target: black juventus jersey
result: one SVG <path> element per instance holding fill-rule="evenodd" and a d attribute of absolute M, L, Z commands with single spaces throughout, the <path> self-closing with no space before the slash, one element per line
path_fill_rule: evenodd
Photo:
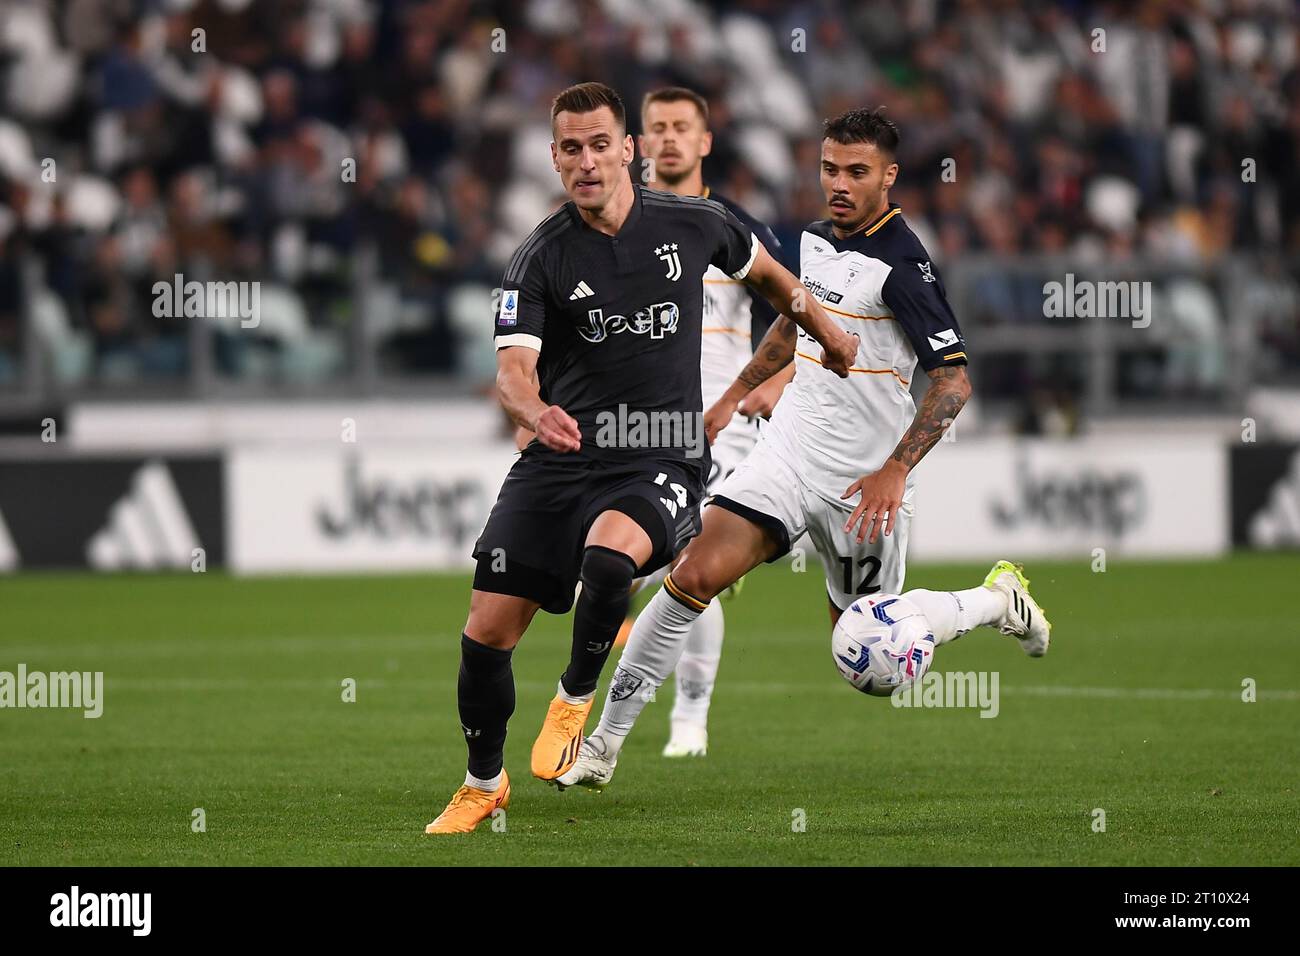
<path fill-rule="evenodd" d="M 495 319 L 496 348 L 520 346 L 539 350 L 538 375 L 542 400 L 561 407 L 578 421 L 583 437 L 583 448 L 575 456 L 615 461 L 657 457 L 678 460 L 687 457 L 681 447 L 611 447 L 608 441 L 597 442 L 598 416 L 661 412 L 697 415 L 702 412 L 700 364 L 704 272 L 712 263 L 733 279 L 742 279 L 753 265 L 759 246 L 754 233 L 723 205 L 704 198 L 678 196 L 633 184 L 633 205 L 617 236 L 608 236 L 587 225 L 571 201 L 539 225 L 515 253 L 506 271 Z"/>

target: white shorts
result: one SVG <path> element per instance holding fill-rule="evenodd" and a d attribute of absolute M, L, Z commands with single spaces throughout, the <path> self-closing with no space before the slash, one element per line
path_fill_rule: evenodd
<path fill-rule="evenodd" d="M 913 516 L 913 492 L 909 486 L 889 537 L 880 532 L 875 543 L 856 541 L 856 531 L 847 534 L 843 528 L 858 500 L 830 502 L 812 489 L 766 429 L 752 451 L 706 503 L 724 508 L 766 529 L 778 542 L 778 553 L 769 561 L 775 561 L 786 554 L 806 531 L 822 560 L 829 600 L 842 611 L 861 596 L 884 593 L 901 594 L 903 587 L 910 522 Z"/>

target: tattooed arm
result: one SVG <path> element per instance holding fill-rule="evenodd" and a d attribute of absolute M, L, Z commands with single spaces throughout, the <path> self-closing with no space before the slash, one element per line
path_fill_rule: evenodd
<path fill-rule="evenodd" d="M 940 439 L 970 397 L 971 387 L 965 366 L 942 366 L 927 373 L 931 381 L 912 424 L 901 440 L 891 456 L 891 462 L 898 462 L 909 472 Z"/>
<path fill-rule="evenodd" d="M 940 439 L 970 397 L 971 387 L 965 366 L 942 366 L 928 372 L 931 382 L 913 422 L 881 469 L 852 483 L 841 498 L 848 499 L 860 491 L 861 499 L 844 528 L 847 533 L 862 519 L 856 540 L 861 541 L 870 533 L 869 541 L 874 543 L 880 530 L 889 535 L 892 531 L 897 510 L 901 505 L 908 473 Z"/>
<path fill-rule="evenodd" d="M 751 420 L 757 417 L 770 418 L 787 385 L 793 380 L 796 369 L 795 363 L 791 362 L 756 388 L 750 391 L 739 403 L 737 407 L 739 412 Z"/>
<path fill-rule="evenodd" d="M 798 329 L 792 319 L 784 315 L 778 315 L 769 328 L 750 361 L 737 377 L 737 382 L 727 391 L 737 393 L 737 400 L 786 366 L 793 360 Z"/>
<path fill-rule="evenodd" d="M 716 438 L 717 434 L 731 419 L 739 403 L 748 393 L 785 367 L 793 360 L 798 327 L 787 315 L 778 315 L 764 336 L 750 361 L 738 376 L 736 380 L 705 414 L 705 425 L 710 445 Z"/>

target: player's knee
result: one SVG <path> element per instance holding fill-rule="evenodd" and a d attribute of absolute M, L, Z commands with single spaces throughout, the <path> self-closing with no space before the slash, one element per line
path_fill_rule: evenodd
<path fill-rule="evenodd" d="M 637 566 L 631 557 L 621 552 L 601 546 L 588 546 L 584 551 L 580 574 L 584 592 L 591 600 L 601 603 L 627 599 Z"/>
<path fill-rule="evenodd" d="M 735 581 L 725 581 L 717 569 L 712 567 L 706 562 L 687 558 L 671 571 L 672 582 L 677 588 L 700 601 L 708 602 Z"/>
<path fill-rule="evenodd" d="M 476 643 L 499 650 L 512 650 L 518 643 L 532 616 L 512 613 L 498 606 L 472 606 L 462 633 Z"/>
<path fill-rule="evenodd" d="M 465 624 L 464 633 L 476 643 L 499 650 L 512 650 L 518 643 L 522 635 L 523 628 L 505 621 L 488 619 L 482 616 L 476 617 L 472 614 Z"/>

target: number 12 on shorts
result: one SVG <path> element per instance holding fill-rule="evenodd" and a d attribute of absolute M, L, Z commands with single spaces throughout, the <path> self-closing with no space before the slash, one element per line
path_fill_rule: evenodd
<path fill-rule="evenodd" d="M 871 567 L 864 576 L 855 590 L 853 584 L 854 558 L 850 556 L 837 556 L 843 567 L 843 591 L 847 594 L 867 595 L 881 591 L 881 585 L 873 583 L 882 566 L 881 560 L 877 557 L 869 555 L 857 561 L 857 568 Z"/>
<path fill-rule="evenodd" d="M 660 501 L 667 509 L 672 517 L 676 519 L 679 508 L 686 508 L 688 504 L 688 492 L 681 484 L 674 482 L 666 486 L 676 495 L 676 501 L 665 497 L 660 497 Z M 668 474 L 660 472 L 654 482 L 655 485 L 664 486 Z"/>

